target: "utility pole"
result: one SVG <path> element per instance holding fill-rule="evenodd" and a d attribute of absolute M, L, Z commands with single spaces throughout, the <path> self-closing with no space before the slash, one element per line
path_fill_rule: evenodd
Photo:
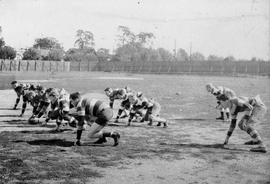
<path fill-rule="evenodd" d="M 190 47 L 189 52 L 190 50 L 189 55 L 189 61 L 191 62 L 192 49 L 192 42 L 190 42 Z"/>
<path fill-rule="evenodd" d="M 176 62 L 176 51 L 177 53 L 176 48 L 176 38 L 174 41 L 174 58 Z"/>

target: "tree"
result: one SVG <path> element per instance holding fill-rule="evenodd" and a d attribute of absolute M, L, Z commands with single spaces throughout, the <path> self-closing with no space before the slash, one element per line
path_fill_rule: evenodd
<path fill-rule="evenodd" d="M 15 49 L 9 46 L 4 46 L 0 48 L 0 59 L 14 59 L 16 57 L 16 53 Z"/>
<path fill-rule="evenodd" d="M 94 49 L 92 48 L 88 48 L 80 49 L 76 48 L 72 48 L 68 50 L 65 55 L 64 58 L 65 61 L 89 61 L 87 62 L 92 61 L 98 61 L 97 55 Z"/>
<path fill-rule="evenodd" d="M 189 59 L 188 53 L 183 49 L 181 48 L 177 50 L 176 56 L 176 60 L 179 61 L 188 61 Z"/>
<path fill-rule="evenodd" d="M 235 61 L 235 60 L 234 56 L 228 56 L 224 58 L 224 61 Z"/>
<path fill-rule="evenodd" d="M 207 59 L 209 61 L 220 61 L 225 60 L 223 59 L 225 58 L 214 55 L 209 55 Z"/>
<path fill-rule="evenodd" d="M 199 52 L 195 52 L 191 54 L 191 61 L 204 61 L 205 59 L 204 55 Z"/>
<path fill-rule="evenodd" d="M 28 49 L 27 48 L 23 54 L 23 58 L 21 59 L 26 60 L 38 60 L 42 57 L 41 56 L 37 49 L 31 48 Z"/>
<path fill-rule="evenodd" d="M 129 28 L 125 26 L 118 26 L 118 30 L 122 33 L 119 35 L 118 34 L 118 38 L 120 42 L 119 46 L 124 46 L 122 45 L 129 44 L 135 42 L 136 38 L 135 34 L 132 32 L 131 32 Z"/>
<path fill-rule="evenodd" d="M 5 44 L 5 42 L 3 38 L 0 38 L 0 48 L 4 46 Z"/>
<path fill-rule="evenodd" d="M 155 37 L 153 33 L 141 32 L 137 35 L 136 36 L 136 37 L 138 41 L 142 46 L 151 45 L 152 43 L 152 39 L 156 38 Z"/>
<path fill-rule="evenodd" d="M 35 39 L 35 44 L 34 42 L 33 48 L 40 49 L 63 49 L 59 42 L 54 38 L 52 37 L 46 37 L 44 38 L 39 38 Z"/>
<path fill-rule="evenodd" d="M 106 61 L 110 59 L 111 59 L 111 57 L 109 53 L 109 49 L 101 48 L 99 49 L 98 49 L 97 53 L 96 53 L 99 60 L 100 61 Z"/>
<path fill-rule="evenodd" d="M 77 45 L 79 49 L 83 49 L 87 47 L 94 47 L 95 43 L 94 42 L 94 36 L 92 32 L 88 31 L 84 31 L 80 29 L 79 31 L 78 29 L 76 34 L 77 40 L 75 42 L 75 46 Z"/>
<path fill-rule="evenodd" d="M 49 51 L 47 58 L 47 60 L 52 61 L 61 61 L 63 59 L 64 55 L 64 51 L 61 49 L 53 49 Z"/>
<path fill-rule="evenodd" d="M 167 61 L 173 61 L 173 56 L 169 51 L 164 49 L 165 48 L 158 48 L 157 50 L 161 58 L 161 60 L 166 62 Z"/>

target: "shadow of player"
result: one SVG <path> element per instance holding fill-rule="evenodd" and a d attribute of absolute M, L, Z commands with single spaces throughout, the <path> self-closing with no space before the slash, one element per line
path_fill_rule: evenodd
<path fill-rule="evenodd" d="M 167 145 L 180 147 L 185 148 L 194 148 L 203 149 L 207 148 L 214 149 L 221 149 L 233 151 L 240 151 L 249 152 L 249 150 L 242 149 L 240 148 L 230 147 L 230 145 L 218 144 L 201 144 L 197 143 L 181 144 L 174 144 L 160 143 L 160 145 Z"/>
<path fill-rule="evenodd" d="M 13 115 L 7 115 L 9 114 L 5 115 L 1 114 L 0 117 L 18 117 L 20 116 L 16 114 L 16 115 L 11 114 Z"/>
<path fill-rule="evenodd" d="M 33 145 L 44 145 L 53 146 L 68 147 L 74 146 L 74 142 L 70 141 L 68 141 L 61 139 L 50 139 L 48 140 L 40 140 L 26 141 L 28 144 Z"/>

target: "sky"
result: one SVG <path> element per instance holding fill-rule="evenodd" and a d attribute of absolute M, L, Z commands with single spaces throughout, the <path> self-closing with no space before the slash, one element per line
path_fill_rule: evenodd
<path fill-rule="evenodd" d="M 106 48 L 112 51 L 117 48 L 117 35 L 120 33 L 117 28 L 121 25 L 127 27 L 136 34 L 143 32 L 151 32 L 156 36 L 152 47 L 157 48 L 162 47 L 172 52 L 174 48 L 182 48 L 189 52 L 199 52 L 206 56 L 212 54 L 224 57 L 233 55 L 236 59 L 249 59 L 256 57 L 265 60 L 270 61 L 270 0 L 0 0 L 0 25 L 2 29 L 1 35 L 7 44 L 17 49 L 29 47 L 33 46 L 35 38 L 50 37 L 54 37 L 62 44 L 65 50 L 74 47 L 76 31 L 80 29 L 87 31 L 91 31 L 94 35 L 96 45 L 95 48 Z"/>

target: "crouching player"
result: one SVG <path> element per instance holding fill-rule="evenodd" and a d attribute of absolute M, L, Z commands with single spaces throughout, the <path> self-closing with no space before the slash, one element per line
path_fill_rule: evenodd
<path fill-rule="evenodd" d="M 34 112 L 36 107 L 36 92 L 31 90 L 25 90 L 24 93 L 23 98 L 23 102 L 21 114 L 18 116 L 22 117 L 24 115 L 27 105 L 27 103 L 31 103 L 29 104 L 33 107 L 33 111 L 31 112 Z"/>
<path fill-rule="evenodd" d="M 16 81 L 12 81 L 11 84 L 12 87 L 16 93 L 17 96 L 15 104 L 13 108 L 13 110 L 16 110 L 19 102 L 20 102 L 20 98 L 24 95 L 24 90 L 28 89 L 26 88 L 28 87 L 24 84 L 20 84 Z"/>
<path fill-rule="evenodd" d="M 127 117 L 128 112 L 126 112 L 130 110 L 130 103 L 128 97 L 131 93 L 132 92 L 126 92 L 128 91 L 124 88 L 118 89 L 106 88 L 105 91 L 106 95 L 110 98 L 110 107 L 113 108 L 113 106 L 114 100 L 119 99 L 117 100 L 122 100 L 120 107 L 118 111 L 117 116 L 115 122 L 118 122 L 118 120 L 120 117 L 120 115 L 122 119 L 123 118 Z M 124 116 L 121 116 L 121 115 L 124 110 L 125 114 Z"/>
<path fill-rule="evenodd" d="M 38 104 L 35 111 L 33 113 L 31 117 L 29 118 L 28 122 L 32 124 L 36 124 L 39 123 L 39 118 L 40 118 L 44 115 L 45 115 L 50 104 L 50 101 L 48 97 L 48 93 L 52 91 L 52 88 L 44 89 L 46 88 L 40 87 L 41 88 L 37 89 L 37 98 Z"/>
<path fill-rule="evenodd" d="M 256 97 L 249 98 L 245 97 L 240 97 L 234 98 L 229 100 L 227 104 L 231 111 L 232 118 L 229 130 L 228 130 L 226 139 L 225 140 L 224 144 L 228 144 L 229 139 L 233 132 L 236 126 L 237 120 L 237 114 L 240 112 L 244 112 L 244 116 L 242 118 L 239 122 L 238 125 L 240 129 L 246 132 L 251 136 L 252 140 L 249 141 L 244 144 L 249 145 L 258 145 L 257 147 L 250 149 L 250 151 L 257 152 L 266 152 L 266 148 L 263 143 L 261 138 L 258 132 L 255 130 L 254 125 L 257 122 L 259 122 L 259 119 L 263 116 L 266 111 L 266 107 L 260 98 L 258 94 Z"/>
<path fill-rule="evenodd" d="M 131 105 L 129 117 L 128 122 L 128 124 L 126 125 L 130 126 L 132 121 L 134 117 L 138 118 L 142 118 L 140 120 L 140 122 L 144 122 L 145 118 L 145 110 L 147 109 L 147 105 L 148 101 L 146 97 L 144 97 L 142 92 L 137 92 L 136 96 L 134 95 L 129 95 L 129 102 Z"/>
<path fill-rule="evenodd" d="M 93 123 L 88 131 L 88 138 L 98 138 L 98 140 L 93 143 L 100 144 L 107 142 L 106 137 L 110 137 L 114 139 L 114 146 L 117 146 L 119 142 L 120 134 L 116 132 L 112 132 L 102 131 L 102 130 L 107 124 L 110 119 L 112 119 L 113 115 L 113 110 L 105 103 L 99 100 L 84 96 L 83 98 L 79 92 L 75 92 L 75 93 L 70 94 L 70 101 L 73 107 L 73 109 L 71 109 L 70 114 L 74 116 L 78 122 L 77 131 L 77 140 L 74 144 L 80 146 L 81 144 L 81 137 L 82 135 L 84 122 L 91 123 L 89 122 L 91 118 L 96 118 L 95 122 Z"/>
<path fill-rule="evenodd" d="M 168 125 L 168 120 L 164 119 L 166 118 L 161 118 L 160 116 L 161 106 L 158 102 L 153 99 L 149 99 L 147 104 L 145 104 L 147 109 L 145 117 L 145 121 L 149 121 L 148 125 L 151 126 L 152 126 L 153 122 L 158 122 L 157 126 L 161 126 L 162 123 L 164 128 L 166 128 Z"/>
<path fill-rule="evenodd" d="M 53 89 L 50 93 L 49 91 L 48 97 L 50 101 L 51 105 L 51 111 L 48 112 L 48 116 L 45 121 L 46 122 L 48 122 L 50 119 L 55 120 L 56 120 L 56 131 L 60 131 L 60 126 L 63 120 L 65 120 L 70 124 L 68 125 L 72 125 L 74 118 L 72 118 L 69 114 L 69 108 L 70 104 L 69 99 L 69 94 L 63 89 Z"/>
<path fill-rule="evenodd" d="M 236 95 L 234 91 L 228 88 L 221 86 L 215 86 L 211 83 L 210 83 L 206 85 L 206 90 L 210 93 L 214 95 L 218 101 L 217 100 L 218 106 L 216 107 L 219 111 L 220 109 L 220 117 L 216 118 L 218 120 L 225 120 L 224 113 L 226 113 L 227 120 L 229 121 L 230 119 L 230 113 L 229 108 L 225 107 L 226 101 L 235 97 L 236 97 Z"/>

